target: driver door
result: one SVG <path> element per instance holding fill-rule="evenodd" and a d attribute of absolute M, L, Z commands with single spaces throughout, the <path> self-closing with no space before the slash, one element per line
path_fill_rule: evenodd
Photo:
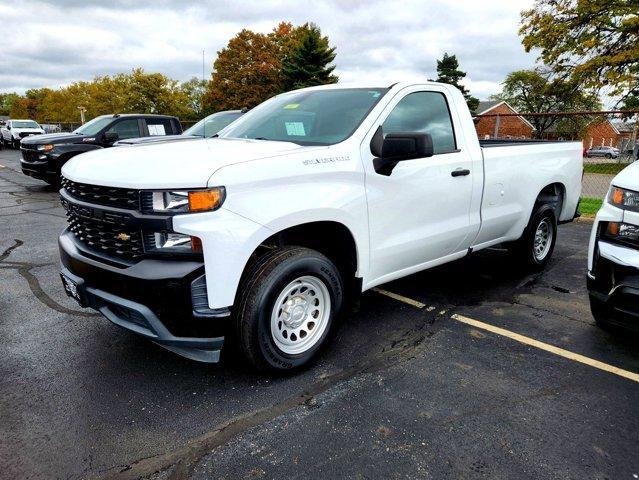
<path fill-rule="evenodd" d="M 433 141 L 434 153 L 432 157 L 400 161 L 388 176 L 375 172 L 369 144 L 370 134 L 361 146 L 362 157 L 365 163 L 371 251 L 370 274 L 371 283 L 379 284 L 425 268 L 450 255 L 467 250 L 476 229 L 471 223 L 470 213 L 473 188 L 473 160 L 469 152 L 458 147 L 456 131 L 461 129 L 456 116 L 452 116 L 446 94 L 433 86 L 425 90 L 412 91 L 393 100 L 374 126 L 372 132 L 381 124 L 384 133 L 419 132 L 429 133 Z"/>

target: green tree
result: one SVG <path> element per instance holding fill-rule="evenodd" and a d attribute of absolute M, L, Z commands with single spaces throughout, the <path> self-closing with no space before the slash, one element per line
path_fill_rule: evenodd
<path fill-rule="evenodd" d="M 522 25 L 520 33 L 526 51 L 540 49 L 540 59 L 558 74 L 578 84 L 593 88 L 609 87 L 611 95 L 621 96 L 621 102 L 625 96 L 639 94 L 639 2 L 635 0 L 535 0 L 534 7 L 521 13 Z"/>
<path fill-rule="evenodd" d="M 554 78 L 550 72 L 538 70 L 521 70 L 510 73 L 502 84 L 503 88 L 501 94 L 490 97 L 495 100 L 505 100 L 514 108 L 520 112 L 548 113 L 565 111 L 596 110 L 601 109 L 601 104 L 597 95 L 592 92 L 585 91 L 576 83 L 558 78 Z M 553 126 L 564 133 L 573 132 L 579 132 L 591 119 L 583 117 L 531 116 L 526 118 L 536 128 L 535 135 L 539 139 Z"/>
<path fill-rule="evenodd" d="M 182 94 L 187 100 L 188 113 L 184 119 L 187 120 L 198 120 L 206 116 L 204 108 L 204 98 L 207 89 L 208 81 L 194 77 L 193 76 L 191 79 L 180 84 L 179 88 Z"/>
<path fill-rule="evenodd" d="M 459 82 L 466 77 L 466 73 L 460 70 L 458 61 L 455 55 L 449 55 L 445 53 L 441 60 L 437 60 L 437 70 L 438 76 L 436 81 L 452 85 L 458 88 L 462 93 L 471 112 L 475 112 L 479 104 L 479 100 L 471 95 L 469 91 Z"/>
<path fill-rule="evenodd" d="M 14 92 L 10 93 L 0 93 L 0 115 L 4 115 L 6 116 L 10 115 L 11 110 L 13 102 L 21 98 L 19 94 Z"/>
<path fill-rule="evenodd" d="M 297 34 L 298 41 L 293 46 L 292 50 L 288 56 L 284 58 L 282 68 L 285 79 L 284 86 L 286 90 L 295 89 L 318 85 L 337 83 L 338 77 L 332 73 L 336 67 L 331 64 L 336 57 L 335 47 L 330 47 L 328 36 L 322 36 L 320 28 L 313 24 L 307 24 L 299 27 Z"/>
<path fill-rule="evenodd" d="M 236 36 L 231 39 L 226 47 L 218 52 L 218 56 L 213 65 L 213 71 L 206 98 L 207 107 L 213 111 L 236 109 L 247 107 L 251 108 L 270 97 L 283 92 L 283 78 L 281 72 L 281 51 L 275 34 L 267 34 L 257 33 L 247 29 L 243 29 Z"/>

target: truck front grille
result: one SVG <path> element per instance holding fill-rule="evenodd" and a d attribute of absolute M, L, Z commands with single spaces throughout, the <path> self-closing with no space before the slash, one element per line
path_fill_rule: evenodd
<path fill-rule="evenodd" d="M 131 210 L 136 210 L 140 209 L 140 194 L 139 190 L 113 187 L 100 186 L 74 182 L 62 177 L 61 186 L 67 191 L 69 195 L 79 200 L 94 204 Z"/>
<path fill-rule="evenodd" d="M 121 222 L 117 221 L 117 217 L 101 220 L 84 217 L 76 206 L 67 203 L 65 206 L 70 230 L 82 243 L 94 250 L 109 256 L 129 260 L 134 260 L 143 255 L 144 251 L 143 244 L 143 238 L 141 232 L 128 228 Z"/>

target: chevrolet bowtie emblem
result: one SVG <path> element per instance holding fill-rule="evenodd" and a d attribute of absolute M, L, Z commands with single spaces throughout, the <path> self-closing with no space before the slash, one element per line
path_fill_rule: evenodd
<path fill-rule="evenodd" d="M 122 241 L 126 241 L 130 240 L 131 236 L 125 233 L 119 233 L 117 236 L 118 239 Z"/>

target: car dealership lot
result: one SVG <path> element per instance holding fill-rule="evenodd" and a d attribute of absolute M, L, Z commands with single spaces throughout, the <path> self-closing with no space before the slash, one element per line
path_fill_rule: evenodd
<path fill-rule="evenodd" d="M 639 349 L 636 336 L 605 333 L 592 324 L 585 287 L 588 223 L 560 226 L 558 244 L 549 268 L 539 276 L 513 272 L 508 256 L 499 251 L 487 251 L 455 263 L 394 282 L 363 296 L 358 311 L 344 320 L 328 350 L 313 367 L 290 377 L 262 377 L 231 361 L 211 366 L 193 363 L 121 330 L 94 312 L 80 309 L 64 295 L 58 276 L 57 235 L 66 223 L 55 190 L 20 173 L 18 152 L 11 149 L 0 151 L 0 398 L 0 477 L 245 478 L 334 478 L 338 477 L 471 478 L 631 478 L 639 473 L 638 449 Z M 561 348 L 565 354 L 546 350 L 537 341 Z"/>

